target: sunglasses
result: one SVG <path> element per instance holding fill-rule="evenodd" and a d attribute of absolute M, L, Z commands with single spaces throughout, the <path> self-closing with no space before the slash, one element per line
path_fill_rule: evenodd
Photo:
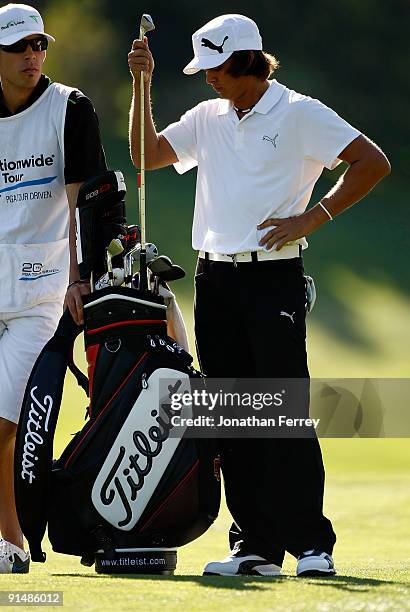
<path fill-rule="evenodd" d="M 45 51 L 48 47 L 48 39 L 44 36 L 40 36 L 32 39 L 22 39 L 13 44 L 9 45 L 0 45 L 0 49 L 6 52 L 11 53 L 21 53 L 26 51 L 28 45 L 30 45 L 31 49 L 36 52 Z"/>

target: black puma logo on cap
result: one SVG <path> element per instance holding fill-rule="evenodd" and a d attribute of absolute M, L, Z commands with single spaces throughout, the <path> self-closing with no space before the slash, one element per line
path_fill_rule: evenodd
<path fill-rule="evenodd" d="M 230 37 L 226 36 L 225 37 L 221 45 L 216 45 L 212 42 L 206 38 L 202 38 L 201 41 L 202 46 L 207 47 L 213 50 L 217 51 L 222 54 L 223 52 L 223 46 L 228 38 Z"/>

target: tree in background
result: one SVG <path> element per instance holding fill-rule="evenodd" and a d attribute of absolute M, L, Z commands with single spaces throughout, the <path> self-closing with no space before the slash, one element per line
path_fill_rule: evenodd
<path fill-rule="evenodd" d="M 116 94 L 123 84 L 123 75 L 118 70 L 118 65 L 121 61 L 117 30 L 104 12 L 105 4 L 102 0 L 83 0 L 79 3 L 68 0 L 48 1 L 45 18 L 47 27 L 56 39 L 47 57 L 46 72 L 55 80 L 64 82 L 83 91 L 91 98 L 101 119 L 102 126 L 109 127 L 109 132 L 115 134 L 119 122 L 118 117 L 122 110 L 118 105 Z"/>

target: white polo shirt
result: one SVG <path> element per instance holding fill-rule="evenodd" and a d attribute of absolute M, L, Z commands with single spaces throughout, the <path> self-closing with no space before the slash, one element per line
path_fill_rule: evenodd
<path fill-rule="evenodd" d="M 259 241 L 263 234 L 272 229 L 257 230 L 257 225 L 271 217 L 285 218 L 303 213 L 307 206 L 315 184 L 324 168 L 333 169 L 339 162 L 337 155 L 361 133 L 319 101 L 298 93 L 273 80 L 267 90 L 252 111 L 239 120 L 230 101 L 222 99 L 204 101 L 184 114 L 179 121 L 168 126 L 161 134 L 168 140 L 179 160 L 174 166 L 179 173 L 183 173 L 198 165 L 195 207 L 192 236 L 194 250 L 229 254 L 260 250 Z M 306 239 L 299 239 L 302 246 L 307 247 Z"/>

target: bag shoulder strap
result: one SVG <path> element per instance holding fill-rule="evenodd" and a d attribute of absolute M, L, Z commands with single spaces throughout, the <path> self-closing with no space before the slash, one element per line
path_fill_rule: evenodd
<path fill-rule="evenodd" d="M 52 466 L 53 440 L 62 398 L 65 374 L 75 339 L 83 329 L 76 325 L 67 309 L 61 318 L 55 334 L 45 346 L 36 361 L 26 387 L 17 430 L 14 463 L 15 496 L 18 518 L 23 532 L 28 541 L 32 560 L 44 563 L 46 556 L 40 547 L 46 528 L 49 502 L 48 498 L 49 484 Z"/>

